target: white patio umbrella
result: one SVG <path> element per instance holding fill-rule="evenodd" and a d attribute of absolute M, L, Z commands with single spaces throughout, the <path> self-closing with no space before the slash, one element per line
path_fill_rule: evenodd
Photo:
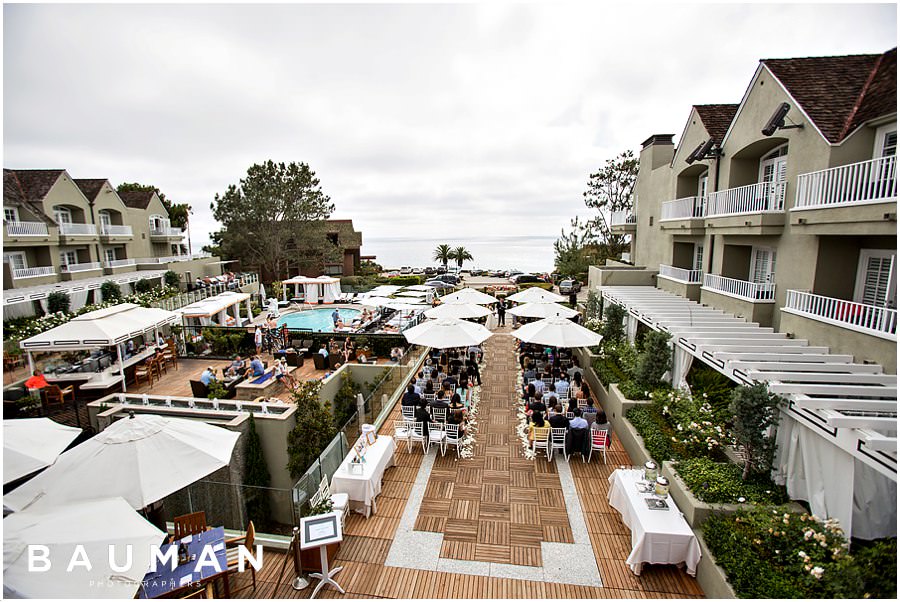
<path fill-rule="evenodd" d="M 526 303 L 508 310 L 508 313 L 519 317 L 528 318 L 545 318 L 555 316 L 560 316 L 566 318 L 571 318 L 580 312 L 555 303 Z"/>
<path fill-rule="evenodd" d="M 377 296 L 373 296 L 361 300 L 359 303 L 371 307 L 382 307 L 389 306 L 393 303 L 401 302 L 399 300 L 386 297 Z"/>
<path fill-rule="evenodd" d="M 30 598 L 133 598 L 150 566 L 153 546 L 161 544 L 165 534 L 141 516 L 121 497 L 95 500 L 41 510 L 16 512 L 3 519 L 3 592 L 5 597 Z M 29 571 L 29 545 L 47 546 L 50 569 L 45 572 Z M 77 546 L 83 546 L 84 555 L 90 562 L 91 568 L 75 565 L 70 572 L 68 566 Z M 114 570 L 110 562 L 110 546 L 114 546 L 113 561 L 122 566 L 131 558 L 131 566 L 121 571 Z M 125 551 L 131 546 L 131 556 Z"/>
<path fill-rule="evenodd" d="M 564 348 L 572 348 L 594 346 L 600 343 L 602 336 L 567 319 L 559 316 L 554 316 L 524 325 L 512 332 L 513 336 L 525 342 Z"/>
<path fill-rule="evenodd" d="M 529 287 L 529 288 L 509 296 L 507 299 L 519 303 L 548 303 L 561 302 L 566 300 L 566 298 L 554 293 L 538 287 Z"/>
<path fill-rule="evenodd" d="M 460 319 L 485 317 L 491 314 L 491 311 L 479 305 L 473 304 L 443 304 L 425 311 L 426 317 L 435 319 L 444 318 L 453 318 Z"/>
<path fill-rule="evenodd" d="M 80 433 L 82 429 L 59 424 L 48 418 L 25 418 L 27 419 L 3 420 L 3 483 L 6 484 L 52 464 Z"/>
<path fill-rule="evenodd" d="M 396 296 L 401 297 L 423 297 L 427 295 L 427 292 L 422 290 L 412 290 L 410 291 L 403 291 L 396 293 Z"/>
<path fill-rule="evenodd" d="M 414 285 L 405 287 L 406 290 L 413 291 L 427 291 L 432 289 L 433 287 L 432 286 L 421 284 L 423 285 Z"/>
<path fill-rule="evenodd" d="M 4 496 L 4 505 L 17 512 L 28 508 L 39 509 L 103 497 L 122 496 L 135 509 L 143 508 L 227 465 L 240 433 L 198 421 L 154 415 L 139 415 L 131 418 L 119 420 L 92 438 L 61 455 L 53 465 L 26 483 Z"/>
<path fill-rule="evenodd" d="M 500 300 L 490 295 L 483 293 L 472 288 L 464 288 L 459 291 L 446 295 L 440 298 L 441 302 L 453 304 L 459 303 L 468 304 L 474 303 L 480 305 L 495 303 Z"/>
<path fill-rule="evenodd" d="M 455 347 L 460 347 L 480 344 L 494 334 L 482 325 L 457 319 L 444 318 L 436 320 L 429 320 L 402 332 L 409 343 L 441 349 Z"/>

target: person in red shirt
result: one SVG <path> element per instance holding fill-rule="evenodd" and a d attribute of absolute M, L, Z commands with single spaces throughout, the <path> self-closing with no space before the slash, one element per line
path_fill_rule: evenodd
<path fill-rule="evenodd" d="M 28 389 L 41 389 L 47 387 L 48 383 L 45 378 L 43 374 L 40 370 L 34 370 L 33 376 L 25 381 L 25 387 Z"/>

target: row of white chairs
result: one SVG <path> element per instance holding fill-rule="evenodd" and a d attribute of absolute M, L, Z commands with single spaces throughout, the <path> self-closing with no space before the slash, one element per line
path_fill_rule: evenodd
<path fill-rule="evenodd" d="M 331 493 L 327 475 L 322 478 L 317 490 L 310 499 L 309 503 L 311 507 L 315 507 L 325 500 L 330 500 L 332 504 L 332 510 L 341 514 L 342 525 L 346 524 L 346 518 L 349 511 L 349 495 L 346 493 Z"/>
<path fill-rule="evenodd" d="M 437 408 L 432 406 L 428 406 L 428 410 L 433 420 L 437 422 L 446 422 L 448 409 L 446 408 Z M 411 421 L 415 421 L 415 406 L 401 406 L 401 413 L 404 420 Z"/>
<path fill-rule="evenodd" d="M 428 433 L 426 437 L 424 423 L 411 420 L 394 420 L 394 441 L 406 441 L 408 453 L 411 453 L 413 446 L 420 443 L 424 453 L 428 453 L 432 444 L 437 445 L 441 452 L 442 457 L 446 454 L 447 448 L 452 445 L 456 448 L 457 456 L 460 457 L 460 446 L 459 425 L 443 423 L 430 423 L 428 427 Z"/>
<path fill-rule="evenodd" d="M 536 455 L 539 449 L 545 450 L 548 462 L 551 461 L 556 450 L 561 450 L 567 463 L 569 459 L 565 446 L 566 428 L 539 427 L 534 429 L 532 448 Z M 590 437 L 590 447 L 587 460 L 582 456 L 583 462 L 590 462 L 593 450 L 602 451 L 604 464 L 606 464 L 606 452 L 609 447 L 610 440 L 608 431 L 604 429 L 590 429 L 589 433 Z"/>

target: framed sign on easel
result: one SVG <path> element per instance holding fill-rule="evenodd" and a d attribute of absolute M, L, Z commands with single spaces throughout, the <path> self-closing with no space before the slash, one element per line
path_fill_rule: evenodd
<path fill-rule="evenodd" d="M 340 513 L 332 512 L 324 514 L 301 518 L 300 527 L 300 537 L 299 546 L 301 550 L 311 549 L 316 547 L 320 548 L 321 567 L 321 573 L 311 573 L 308 577 L 321 579 L 316 586 L 310 598 L 314 598 L 319 591 L 327 584 L 331 584 L 342 593 L 346 593 L 333 578 L 344 567 L 339 567 L 329 570 L 327 548 L 329 544 L 342 542 L 342 530 Z"/>

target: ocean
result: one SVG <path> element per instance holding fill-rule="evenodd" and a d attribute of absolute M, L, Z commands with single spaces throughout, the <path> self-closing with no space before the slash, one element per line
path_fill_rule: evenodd
<path fill-rule="evenodd" d="M 440 244 L 447 244 L 452 247 L 463 246 L 472 254 L 474 260 L 465 262 L 462 269 L 474 268 L 498 270 L 518 269 L 527 272 L 552 272 L 554 261 L 553 244 L 557 236 L 502 236 L 483 238 L 457 238 L 442 240 L 431 238 L 401 237 L 371 237 L 363 235 L 362 255 L 376 255 L 376 262 L 387 269 L 398 268 L 405 266 L 420 267 L 435 266 L 439 264 L 432 259 L 436 247 Z"/>

